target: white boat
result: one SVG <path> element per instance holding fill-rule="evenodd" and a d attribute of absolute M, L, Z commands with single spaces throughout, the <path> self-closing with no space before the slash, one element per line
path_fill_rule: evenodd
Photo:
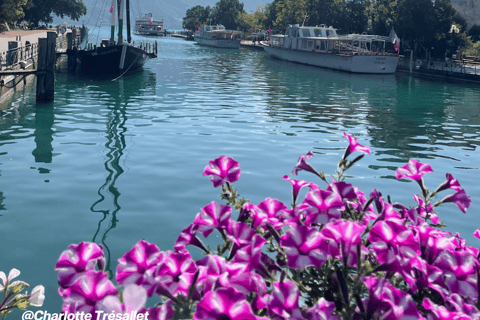
<path fill-rule="evenodd" d="M 323 26 L 309 27 L 301 26 L 297 25 L 288 25 L 285 35 L 271 35 L 269 42 L 262 42 L 265 51 L 275 57 L 284 60 L 316 66 L 355 73 L 384 74 L 395 73 L 398 62 L 400 56 L 395 53 L 390 53 L 386 52 L 386 46 L 387 42 L 392 41 L 389 37 L 362 34 L 338 36 L 335 28 Z M 394 40 L 399 40 L 395 36 Z"/>
<path fill-rule="evenodd" d="M 197 43 L 201 45 L 205 45 L 220 48 L 231 48 L 238 49 L 240 46 L 240 39 L 236 36 L 239 32 L 231 30 L 226 30 L 223 25 L 212 25 L 206 26 L 202 26 L 195 32 L 194 39 Z"/>
<path fill-rule="evenodd" d="M 163 26 L 163 20 L 153 18 L 152 13 L 148 13 L 142 18 L 136 19 L 135 22 L 134 33 L 138 35 L 151 36 L 163 36 L 165 33 Z"/>

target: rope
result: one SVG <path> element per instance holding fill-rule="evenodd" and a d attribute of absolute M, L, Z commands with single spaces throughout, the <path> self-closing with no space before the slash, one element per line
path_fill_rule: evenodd
<path fill-rule="evenodd" d="M 127 72 L 128 72 L 130 68 L 131 68 L 138 58 L 139 57 L 138 55 L 129 67 L 128 67 L 126 71 L 121 74 L 121 75 L 116 78 L 110 81 L 115 81 L 120 78 Z"/>

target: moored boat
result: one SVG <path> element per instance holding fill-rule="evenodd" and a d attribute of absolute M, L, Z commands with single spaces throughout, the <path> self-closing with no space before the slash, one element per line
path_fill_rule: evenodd
<path fill-rule="evenodd" d="M 135 20 L 134 33 L 138 35 L 151 36 L 165 36 L 165 31 L 163 27 L 163 19 L 157 19 L 153 18 L 152 13 L 147 13 L 144 17 Z"/>
<path fill-rule="evenodd" d="M 121 0 L 118 4 L 119 18 L 118 25 L 118 41 L 114 40 L 115 24 L 115 5 L 117 1 L 113 0 L 110 11 L 112 15 L 111 26 L 111 39 L 103 39 L 101 45 L 98 46 L 90 44 L 86 44 L 86 48 L 77 52 L 77 57 L 80 61 L 80 68 L 82 72 L 89 74 L 122 74 L 128 71 L 141 68 L 150 59 L 157 57 L 157 43 L 146 43 L 142 42 L 136 44 L 131 42 L 129 8 L 129 0 Z M 124 41 L 122 33 L 123 25 L 123 17 L 124 3 L 126 4 L 127 20 L 127 41 Z"/>
<path fill-rule="evenodd" d="M 226 30 L 223 25 L 212 25 L 206 26 L 202 26 L 195 32 L 194 39 L 198 44 L 220 48 L 227 48 L 238 49 L 240 46 L 240 38 L 237 38 L 237 32 L 233 30 Z"/>
<path fill-rule="evenodd" d="M 395 73 L 399 58 L 398 53 L 390 53 L 386 51 L 387 42 L 393 41 L 396 49 L 398 49 L 398 37 L 394 36 L 386 37 L 375 35 L 358 34 L 339 36 L 334 27 L 328 27 L 324 25 L 312 27 L 308 27 L 296 25 L 288 25 L 285 35 L 271 35 L 270 42 L 262 42 L 265 51 L 275 57 L 284 60 L 321 67 L 357 73 L 384 74 Z"/>

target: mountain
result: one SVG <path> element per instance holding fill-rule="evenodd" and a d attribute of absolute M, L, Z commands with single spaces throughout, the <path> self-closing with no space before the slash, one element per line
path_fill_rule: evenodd
<path fill-rule="evenodd" d="M 178 0 L 174 1 L 164 0 L 131 0 L 132 19 L 132 23 L 135 18 L 141 17 L 148 13 L 152 13 L 155 18 L 164 20 L 164 28 L 168 30 L 182 30 L 182 20 L 185 15 L 187 10 L 197 5 L 205 6 L 214 6 L 217 0 Z M 55 17 L 53 24 L 56 25 L 65 22 L 70 25 L 75 25 L 79 26 L 83 24 L 91 26 L 97 24 L 101 21 L 102 17 L 98 13 L 104 13 L 103 18 L 102 25 L 109 24 L 109 16 L 108 11 L 112 2 L 108 0 L 82 0 L 87 7 L 87 15 L 83 17 L 78 21 L 73 21 L 67 18 Z M 265 0 L 251 0 L 239 1 L 244 3 L 244 8 L 247 13 L 252 13 L 258 6 L 270 2 Z"/>

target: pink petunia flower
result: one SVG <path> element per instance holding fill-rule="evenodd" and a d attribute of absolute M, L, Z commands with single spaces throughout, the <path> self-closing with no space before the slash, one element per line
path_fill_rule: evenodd
<path fill-rule="evenodd" d="M 315 266 L 319 269 L 324 261 L 328 258 L 321 247 L 322 242 L 325 242 L 322 235 L 316 230 L 318 229 L 300 225 L 288 230 L 280 239 L 280 244 L 285 250 L 287 258 L 288 266 L 295 269 L 303 269 L 308 266 Z"/>
<path fill-rule="evenodd" d="M 451 189 L 456 191 L 460 191 L 461 187 L 460 183 L 449 173 L 448 174 L 447 172 L 446 177 L 447 180 L 439 186 L 435 192 L 437 192 L 437 193 L 444 190 Z"/>
<path fill-rule="evenodd" d="M 144 240 L 141 240 L 135 244 L 135 246 L 121 258 L 118 261 L 116 272 L 116 280 L 119 284 L 124 285 L 134 284 L 145 287 L 147 289 L 153 286 L 152 279 L 153 274 L 156 269 L 158 264 L 164 260 L 164 253 L 160 251 L 155 244 L 151 244 Z"/>
<path fill-rule="evenodd" d="M 397 179 L 408 178 L 412 179 L 420 183 L 421 180 L 423 175 L 427 173 L 433 172 L 432 168 L 431 168 L 430 164 L 427 163 L 423 164 L 414 159 L 410 159 L 410 160 L 407 164 L 402 167 L 399 167 L 396 171 L 396 175 Z"/>
<path fill-rule="evenodd" d="M 282 228 L 284 225 L 283 221 L 290 219 L 291 217 L 290 213 L 287 211 L 287 207 L 281 202 L 275 199 L 267 198 L 259 204 L 255 205 L 248 203 L 244 205 L 244 208 L 250 210 L 250 214 L 252 218 L 252 228 L 256 229 L 256 228 L 260 226 L 264 229 L 267 230 L 266 224 L 269 223 L 273 228 L 278 229 Z"/>
<path fill-rule="evenodd" d="M 305 320 L 324 320 L 328 319 L 331 320 L 340 320 L 340 316 L 331 315 L 335 310 L 335 302 L 330 302 L 326 300 L 322 297 L 318 301 L 312 308 L 306 309 L 303 313 Z"/>
<path fill-rule="evenodd" d="M 300 189 L 305 186 L 309 186 L 310 184 L 310 183 L 303 180 L 297 180 L 289 178 L 286 174 L 283 178 L 284 179 L 288 181 L 292 184 L 292 190 L 293 202 L 295 205 Z"/>
<path fill-rule="evenodd" d="M 249 303 L 245 299 L 245 295 L 230 286 L 229 288 L 222 288 L 206 293 L 202 300 L 197 305 L 193 318 L 194 320 L 212 319 L 221 320 L 225 319 L 236 320 L 268 320 L 268 318 L 255 316 Z"/>
<path fill-rule="evenodd" d="M 75 282 L 78 278 L 82 276 L 85 271 L 91 270 L 95 270 L 95 264 L 104 265 L 105 263 L 105 259 L 102 247 L 95 243 L 87 242 L 82 242 L 78 244 L 71 244 L 60 256 L 55 266 L 55 270 L 58 271 L 58 279 L 61 287 L 66 288 Z"/>
<path fill-rule="evenodd" d="M 357 261 L 356 246 L 362 242 L 361 235 L 367 227 L 358 222 L 346 221 L 341 220 L 337 220 L 328 224 L 319 232 L 327 239 L 331 239 L 333 243 L 337 246 L 341 248 L 341 254 L 342 254 L 344 263 L 352 266 L 356 266 Z"/>
<path fill-rule="evenodd" d="M 462 212 L 465 214 L 471 203 L 471 199 L 469 195 L 467 195 L 464 189 L 460 189 L 457 193 L 450 195 L 447 196 L 440 201 L 443 203 L 451 202 L 455 203 Z"/>
<path fill-rule="evenodd" d="M 214 229 L 223 229 L 223 230 L 227 228 L 231 217 L 231 208 L 227 206 L 212 201 L 210 204 L 201 209 L 201 212 L 197 214 L 193 222 L 197 229 L 204 237 L 208 237 L 212 233 Z"/>
<path fill-rule="evenodd" d="M 208 251 L 203 244 L 196 236 L 198 225 L 194 225 L 193 223 L 183 230 L 181 232 L 175 243 L 174 248 L 176 252 L 183 251 L 186 247 L 188 245 L 193 245 L 198 247 L 204 251 L 206 252 Z"/>
<path fill-rule="evenodd" d="M 341 213 L 345 207 L 343 202 L 339 195 L 335 192 L 315 189 L 311 189 L 307 194 L 303 204 L 309 204 L 309 209 L 307 210 L 307 214 L 305 224 L 310 225 L 311 223 L 324 224 L 328 222 L 333 219 L 338 219 L 341 217 Z"/>
<path fill-rule="evenodd" d="M 349 145 L 345 152 L 343 156 L 343 159 L 345 159 L 352 153 L 356 151 L 367 153 L 371 156 L 371 153 L 369 147 L 364 146 L 358 143 L 358 142 L 357 138 L 351 136 L 344 132 L 344 137 L 348 139 L 349 143 Z"/>
<path fill-rule="evenodd" d="M 238 162 L 229 157 L 223 155 L 218 158 L 210 161 L 209 160 L 209 164 L 205 167 L 203 174 L 205 176 L 209 176 L 215 188 L 227 182 L 232 183 L 238 180 L 241 172 Z"/>
<path fill-rule="evenodd" d="M 189 252 L 185 250 L 181 252 L 175 253 L 168 251 L 167 254 L 154 272 L 154 279 L 153 281 L 156 286 L 156 292 L 160 295 L 165 295 L 164 289 L 167 289 L 170 294 L 174 296 L 181 294 L 187 296 L 195 274 L 197 271 L 197 267 Z"/>
<path fill-rule="evenodd" d="M 302 319 L 301 311 L 299 307 L 299 299 L 300 293 L 298 288 L 293 282 L 280 280 L 280 282 L 275 282 L 273 285 L 273 290 L 267 302 L 267 311 L 269 316 L 275 316 L 280 317 L 283 319 Z"/>
<path fill-rule="evenodd" d="M 108 296 L 117 296 L 118 292 L 114 285 L 108 278 L 108 274 L 102 271 L 96 271 L 88 270 L 83 273 L 81 277 L 76 280 L 71 286 L 65 289 L 59 288 L 59 293 L 63 300 L 63 304 L 62 311 L 71 313 L 82 312 L 93 314 L 95 310 L 102 310 L 104 298 Z"/>
<path fill-rule="evenodd" d="M 123 313 L 130 314 L 135 311 L 138 314 L 145 314 L 146 310 L 145 308 L 145 304 L 147 300 L 147 293 L 146 289 L 140 286 L 134 284 L 130 284 L 125 287 L 123 294 L 123 302 L 122 304 L 117 296 L 109 295 L 104 298 L 101 302 L 97 304 L 97 310 L 101 310 L 107 313 L 114 313 L 118 314 Z"/>
<path fill-rule="evenodd" d="M 319 175 L 318 173 L 306 160 L 310 159 L 314 155 L 312 151 L 309 151 L 305 156 L 301 155 L 300 156 L 297 163 L 291 173 L 294 175 L 298 175 L 298 172 L 304 170 L 312 173 L 318 176 Z"/>

